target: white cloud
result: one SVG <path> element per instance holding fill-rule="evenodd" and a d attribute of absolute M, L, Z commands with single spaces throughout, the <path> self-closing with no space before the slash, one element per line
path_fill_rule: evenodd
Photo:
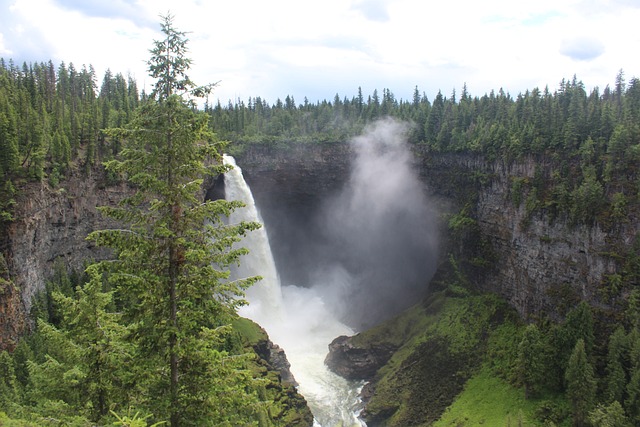
<path fill-rule="evenodd" d="M 111 0 L 107 1 L 99 0 L 54 0 L 54 4 L 64 9 L 78 12 L 88 17 L 97 17 L 119 19 L 126 19 L 136 23 L 141 26 L 154 25 L 155 23 L 136 2 L 129 0 Z"/>
<path fill-rule="evenodd" d="M 633 54 L 640 37 L 634 29 L 640 18 L 640 10 L 635 2 L 627 0 L 541 0 L 534 2 L 516 2 L 509 0 L 430 2 L 419 0 L 240 0 L 229 2 L 154 0 L 113 0 L 109 2 L 69 0 L 17 0 L 10 4 L 0 3 L 0 53 L 21 61 L 66 61 L 76 65 L 93 64 L 100 76 L 108 66 L 114 72 L 131 73 L 142 83 L 150 84 L 144 63 L 154 38 L 160 38 L 159 15 L 169 11 L 174 15 L 176 28 L 190 33 L 190 55 L 195 62 L 191 75 L 196 82 L 222 81 L 215 94 L 223 100 L 260 96 L 270 101 L 292 94 L 299 103 L 306 96 L 311 100 L 332 99 L 335 94 L 351 97 L 362 87 L 365 95 L 384 88 L 391 89 L 398 98 L 410 98 L 416 85 L 432 99 L 440 88 L 445 95 L 466 83 L 472 95 L 479 95 L 502 87 L 513 94 L 535 87 L 549 86 L 553 91 L 561 79 L 577 75 L 588 86 L 603 86 L 612 82 L 621 67 L 629 77 L 638 75 L 640 57 Z"/>
<path fill-rule="evenodd" d="M 573 59 L 586 61 L 595 59 L 604 53 L 604 45 L 596 39 L 589 37 L 580 37 L 576 38 L 572 38 L 563 40 L 560 51 L 564 55 Z"/>
<path fill-rule="evenodd" d="M 4 40 L 4 36 L 1 32 L 0 34 L 0 56 L 9 56 L 13 54 L 13 52 L 7 48 L 5 46 Z"/>
<path fill-rule="evenodd" d="M 387 5 L 384 0 L 359 0 L 353 5 L 353 9 L 361 13 L 365 18 L 373 21 L 386 22 L 390 20 L 389 14 L 387 9 Z"/>

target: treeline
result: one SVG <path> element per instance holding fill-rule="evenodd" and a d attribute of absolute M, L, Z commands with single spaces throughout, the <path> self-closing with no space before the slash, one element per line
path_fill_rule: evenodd
<path fill-rule="evenodd" d="M 106 72 L 99 88 L 94 68 L 84 66 L 79 70 L 71 63 L 67 65 L 63 63 L 56 67 L 51 61 L 17 66 L 12 62 L 0 58 L 0 183 L 0 221 L 11 220 L 16 189 L 27 182 L 47 180 L 54 188 L 68 172 L 71 166 L 83 167 L 86 172 L 94 165 L 116 153 L 119 149 L 119 141 L 115 139 L 107 140 L 101 130 L 105 128 L 122 126 L 129 121 L 133 110 L 139 105 L 141 98 L 135 81 L 120 74 L 113 75 L 110 71 Z"/>
<path fill-rule="evenodd" d="M 258 96 L 245 101 L 239 99 L 224 106 L 219 101 L 214 105 L 207 103 L 204 108 L 211 116 L 211 125 L 221 137 L 237 142 L 344 142 L 345 138 L 359 134 L 365 125 L 382 117 L 390 116 L 414 124 L 408 140 L 412 143 L 423 143 L 438 151 L 469 151 L 482 153 L 492 158 L 504 156 L 515 157 L 527 154 L 538 154 L 547 151 L 577 150 L 590 138 L 595 142 L 604 143 L 610 140 L 619 126 L 637 133 L 637 120 L 640 116 L 640 80 L 634 77 L 627 85 L 623 71 L 619 71 L 614 89 L 608 86 L 602 91 L 596 87 L 588 94 L 585 85 L 574 76 L 572 80 L 562 80 L 557 90 L 535 88 L 513 97 L 501 89 L 479 97 L 470 95 L 465 84 L 459 97 L 454 90 L 448 98 L 439 91 L 432 101 L 416 87 L 411 100 L 398 100 L 389 89 L 383 89 L 381 97 L 377 89 L 365 98 L 360 87 L 357 95 L 350 98 L 336 94 L 333 100 L 311 103 L 306 99 L 299 105 L 291 95 L 272 104 Z"/>
<path fill-rule="evenodd" d="M 240 144 L 307 143 L 343 142 L 360 133 L 367 124 L 387 115 L 412 124 L 408 137 L 410 144 L 420 144 L 433 152 L 476 153 L 490 160 L 512 161 L 532 157 L 538 161 L 534 178 L 515 177 L 512 190 L 514 203 L 524 203 L 528 216 L 544 211 L 552 218 L 564 215 L 572 224 L 600 222 L 607 226 L 636 214 L 640 184 L 637 166 L 640 162 L 640 80 L 634 77 L 627 83 L 621 70 L 616 78 L 614 87 L 594 88 L 589 93 L 579 79 L 563 80 L 555 91 L 535 88 L 513 97 L 501 90 L 478 97 L 470 96 L 465 84 L 459 97 L 454 90 L 448 98 L 439 91 L 432 102 L 416 86 L 412 100 L 398 100 L 389 89 L 383 89 L 381 97 L 377 90 L 365 98 L 361 90 L 352 98 L 335 96 L 333 100 L 311 103 L 306 99 L 298 105 L 291 95 L 270 105 L 261 97 L 214 105 L 205 105 L 213 127 L 221 138 Z"/>
<path fill-rule="evenodd" d="M 334 99 L 311 103 L 305 98 L 299 105 L 291 95 L 270 104 L 259 96 L 222 105 L 205 103 L 211 126 L 218 136 L 235 144 L 312 143 L 343 142 L 360 133 L 368 123 L 389 116 L 410 123 L 409 142 L 422 145 L 435 152 L 467 152 L 480 154 L 491 160 L 520 160 L 528 156 L 548 160 L 537 164 L 535 178 L 515 177 L 512 190 L 514 203 L 524 203 L 528 215 L 543 211 L 553 218 L 564 215 L 574 224 L 600 222 L 607 226 L 636 214 L 640 181 L 636 166 L 640 161 L 640 80 L 633 78 L 627 83 L 621 70 L 613 87 L 595 88 L 588 92 L 578 79 L 562 80 L 556 91 L 534 88 L 514 97 L 502 90 L 472 97 L 464 84 L 459 97 L 454 89 L 448 97 L 439 92 L 432 101 L 416 87 L 411 100 L 398 99 L 388 88 L 365 97 L 361 89 L 352 98 L 335 95 Z M 46 63 L 24 64 L 19 67 L 0 58 L 0 214 L 2 220 L 11 220 L 16 188 L 28 181 L 47 180 L 54 188 L 72 165 L 85 171 L 116 154 L 120 148 L 119 139 L 106 139 L 101 129 L 124 126 L 131 118 L 131 113 L 145 98 L 132 78 L 106 71 L 99 88 L 94 68 L 83 66 L 79 71 L 72 65 Z"/>

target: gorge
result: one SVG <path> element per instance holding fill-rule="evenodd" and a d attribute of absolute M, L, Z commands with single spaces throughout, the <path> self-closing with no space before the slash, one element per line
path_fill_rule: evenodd
<path fill-rule="evenodd" d="M 410 284 L 400 292 L 407 297 L 378 312 L 379 300 L 366 300 L 365 295 L 350 291 L 330 301 L 329 307 L 356 330 L 362 330 L 399 313 L 402 309 L 421 301 L 436 267 L 446 264 L 449 253 L 468 254 L 467 271 L 476 273 L 472 278 L 472 288 L 501 295 L 524 319 L 546 314 L 561 320 L 569 308 L 582 299 L 604 308 L 613 302 L 604 299 L 600 290 L 608 277 L 620 271 L 619 259 L 611 251 L 612 246 L 621 253 L 630 249 L 638 232 L 636 220 L 606 229 L 599 225 L 573 225 L 561 218 L 552 220 L 543 212 L 532 216 L 524 204 L 514 202 L 514 179 L 533 180 L 538 173 L 549 176 L 551 168 L 547 160 L 526 157 L 517 161 L 490 160 L 474 154 L 436 153 L 415 144 L 408 160 L 421 178 L 410 183 L 428 196 L 434 211 L 409 211 L 403 220 L 432 215 L 420 233 L 409 232 L 398 236 L 413 253 L 433 249 L 435 241 L 421 239 L 412 246 L 411 236 L 440 236 L 439 256 L 420 266 L 420 277 L 406 277 L 402 280 Z M 345 251 L 332 252 L 333 259 L 323 249 L 327 242 L 318 221 L 318 213 L 328 208 L 339 216 L 329 217 L 331 223 L 356 214 L 325 203 L 339 200 L 358 156 L 353 144 L 293 144 L 289 146 L 256 145 L 245 146 L 235 156 L 253 193 L 269 232 L 276 264 L 283 284 L 311 284 L 318 280 L 318 260 L 336 283 L 340 283 L 357 259 L 348 258 L 349 253 L 362 253 L 362 248 L 349 247 L 349 242 L 341 242 Z M 3 287 L 0 302 L 2 315 L 1 345 L 11 349 L 18 337 L 29 328 L 25 313 L 30 311 L 36 294 L 43 291 L 56 259 L 62 259 L 69 270 L 80 270 L 84 259 L 101 256 L 85 239 L 87 232 L 101 226 L 94 206 L 116 202 L 127 189 L 122 187 L 105 186 L 103 182 L 72 175 L 63 192 L 50 190 L 44 185 L 33 185 L 25 190 L 19 202 L 20 218 L 10 225 L 1 245 L 7 267 L 7 275 L 15 285 Z M 363 181 L 382 187 L 393 184 L 393 166 L 386 158 Z M 407 257 L 390 240 L 388 222 L 374 223 L 399 259 L 389 255 L 386 260 L 397 266 Z M 447 228 L 448 221 L 457 215 L 472 218 L 472 227 L 455 230 Z M 345 311 L 339 303 L 346 295 L 359 303 Z M 390 280 L 377 269 L 362 272 L 382 279 L 380 283 Z M 337 228 L 335 238 L 347 235 L 346 228 Z M 376 208 L 365 204 L 357 209 L 373 212 Z M 347 267 L 336 265 L 335 260 L 348 259 Z M 349 200 L 358 198 L 347 190 Z M 389 265 L 381 262 L 379 267 L 390 269 Z M 364 227 L 364 236 L 373 232 Z M 382 363 L 371 368 L 375 373 Z M 381 293 L 383 301 L 390 295 Z M 350 334 L 348 328 L 339 334 Z"/>

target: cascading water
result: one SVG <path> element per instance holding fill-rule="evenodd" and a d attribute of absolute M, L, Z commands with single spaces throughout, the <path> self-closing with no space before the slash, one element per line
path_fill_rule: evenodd
<path fill-rule="evenodd" d="M 240 314 L 253 320 L 265 328 L 272 340 L 284 349 L 291 365 L 290 369 L 299 384 L 299 391 L 306 399 L 315 419 L 315 425 L 323 427 L 341 427 L 366 426 L 357 416 L 360 407 L 359 390 L 362 384 L 345 380 L 328 370 L 324 363 L 328 345 L 337 336 L 354 334 L 352 330 L 338 321 L 325 306 L 323 299 L 313 288 L 303 288 L 295 286 L 281 286 L 269 244 L 267 233 L 264 226 L 260 229 L 252 232 L 242 241 L 242 245 L 250 250 L 250 254 L 242 258 L 240 268 L 233 273 L 239 277 L 259 275 L 264 278 L 247 291 L 248 306 L 241 308 Z M 225 174 L 225 191 L 227 200 L 238 200 L 246 203 L 246 208 L 236 210 L 230 218 L 230 222 L 253 221 L 263 223 L 250 190 L 233 158 L 225 155 L 224 162 L 235 167 Z"/>

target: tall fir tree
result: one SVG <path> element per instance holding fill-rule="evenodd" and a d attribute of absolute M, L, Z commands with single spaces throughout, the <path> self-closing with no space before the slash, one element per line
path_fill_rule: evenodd
<path fill-rule="evenodd" d="M 228 169 L 221 164 L 222 143 L 213 139 L 206 114 L 196 112 L 182 94 L 201 95 L 207 88 L 197 88 L 186 75 L 190 62 L 186 55 L 186 36 L 174 28 L 171 16 L 165 16 L 162 23 L 163 40 L 156 41 L 149 62 L 150 75 L 158 79 L 150 99 L 138 110 L 127 127 L 108 131 L 108 135 L 124 140 L 120 157 L 105 163 L 108 170 L 125 176 L 138 191 L 118 206 L 101 208 L 102 213 L 127 225 L 124 229 L 100 230 L 89 235 L 97 244 L 114 249 L 118 260 L 99 263 L 108 272 L 109 279 L 123 304 L 123 318 L 129 326 L 129 338 L 135 349 L 133 355 L 142 405 L 159 420 L 168 420 L 171 426 L 196 425 L 242 424 L 250 418 L 257 398 L 251 392 L 250 376 L 240 366 L 242 359 L 229 357 L 224 345 L 231 320 L 237 316 L 235 309 L 244 302 L 242 292 L 258 278 L 230 281 L 227 266 L 236 262 L 247 250 L 231 248 L 246 232 L 260 226 L 254 222 L 226 225 L 222 221 L 241 203 L 222 200 L 203 202 L 200 197 L 203 177 L 224 172 Z"/>
<path fill-rule="evenodd" d="M 609 338 L 605 383 L 605 395 L 607 403 L 611 403 L 616 401 L 620 403 L 624 403 L 625 390 L 627 383 L 627 379 L 625 369 L 625 361 L 628 350 L 628 340 L 625 332 L 623 328 L 619 326 Z"/>
<path fill-rule="evenodd" d="M 635 326 L 628 335 L 629 355 L 629 381 L 626 388 L 626 398 L 624 404 L 626 410 L 632 421 L 636 423 L 636 425 L 640 424 L 640 330 Z"/>
<path fill-rule="evenodd" d="M 567 395 L 572 409 L 573 425 L 577 427 L 581 427 L 586 425 L 588 413 L 591 411 L 595 402 L 596 392 L 596 382 L 592 365 L 588 361 L 584 339 L 580 338 L 576 344 L 569 360 L 565 376 L 567 384 Z"/>
<path fill-rule="evenodd" d="M 522 340 L 518 347 L 517 371 L 519 379 L 524 387 L 525 395 L 527 399 L 536 395 L 540 390 L 545 378 L 544 351 L 541 334 L 537 326 L 533 324 L 526 327 Z"/>

